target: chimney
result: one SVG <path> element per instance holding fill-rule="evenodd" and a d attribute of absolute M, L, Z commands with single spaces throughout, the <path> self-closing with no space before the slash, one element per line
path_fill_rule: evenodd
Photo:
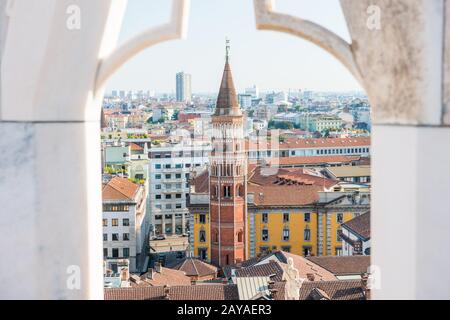
<path fill-rule="evenodd" d="M 156 262 L 155 265 L 155 271 L 158 273 L 162 274 L 162 266 L 160 262 Z"/>
<path fill-rule="evenodd" d="M 148 270 L 147 277 L 148 279 L 153 280 L 154 273 L 154 269 L 153 268 L 149 268 Z"/>
<path fill-rule="evenodd" d="M 363 273 L 361 276 L 361 286 L 366 300 L 371 300 L 371 292 L 369 284 L 369 274 L 367 273 Z"/>
<path fill-rule="evenodd" d="M 164 300 L 170 300 L 170 286 L 166 285 L 164 287 Z"/>
<path fill-rule="evenodd" d="M 129 273 L 129 269 L 127 268 L 123 268 L 121 271 L 121 281 L 128 281 L 130 277 Z"/>
<path fill-rule="evenodd" d="M 315 275 L 312 273 L 308 273 L 307 275 L 307 279 L 312 282 L 316 281 L 315 280 Z"/>

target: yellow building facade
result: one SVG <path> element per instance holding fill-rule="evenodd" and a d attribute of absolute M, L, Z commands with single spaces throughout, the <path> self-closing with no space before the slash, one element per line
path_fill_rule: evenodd
<path fill-rule="evenodd" d="M 339 236 L 339 232 L 342 224 L 369 210 L 369 204 L 364 205 L 357 205 L 339 210 L 325 206 L 318 206 L 302 208 L 258 208 L 248 206 L 248 241 L 247 246 L 248 258 L 275 251 L 280 250 L 303 256 L 331 256 L 340 255 L 342 251 L 342 242 Z M 192 231 L 193 255 L 208 261 L 210 257 L 210 240 L 209 213 L 207 207 L 191 209 L 192 223 L 191 229 Z"/>

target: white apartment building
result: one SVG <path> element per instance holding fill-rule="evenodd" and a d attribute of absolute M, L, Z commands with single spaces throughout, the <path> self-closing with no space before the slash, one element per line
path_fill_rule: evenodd
<path fill-rule="evenodd" d="M 266 139 L 260 139 L 259 143 L 257 139 L 250 139 L 248 149 L 248 159 L 254 161 L 279 157 L 321 156 L 338 155 L 350 155 L 366 157 L 370 157 L 371 151 L 371 139 L 368 137 L 352 137 L 350 138 L 334 138 L 312 139 L 289 139 L 283 142 L 278 142 L 273 139 L 270 142 Z"/>
<path fill-rule="evenodd" d="M 209 154 L 211 150 L 210 143 L 202 141 L 191 142 L 169 143 L 162 143 L 157 146 L 153 146 L 149 151 L 149 196 L 151 215 L 151 236 L 163 234 L 169 235 L 182 234 L 187 233 L 188 215 L 188 210 L 186 206 L 186 201 L 189 194 L 189 182 L 191 175 L 195 170 L 205 166 L 209 161 Z"/>
<path fill-rule="evenodd" d="M 146 219 L 147 209 L 147 204 L 146 200 L 147 194 L 145 186 L 132 183 L 126 178 L 114 177 L 109 182 L 104 184 L 102 189 L 103 205 L 103 254 L 105 260 L 129 259 L 130 272 L 141 272 L 140 260 L 145 254 L 144 245 L 149 227 Z"/>
<path fill-rule="evenodd" d="M 371 256 L 370 216 L 370 212 L 367 212 L 343 224 L 342 225 L 342 232 L 340 236 L 342 240 L 342 256 L 364 255 Z"/>

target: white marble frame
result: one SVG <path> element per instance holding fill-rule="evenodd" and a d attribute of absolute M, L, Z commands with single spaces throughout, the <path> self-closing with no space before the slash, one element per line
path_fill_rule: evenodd
<path fill-rule="evenodd" d="M 450 241 L 450 221 L 446 200 L 450 191 L 450 177 L 447 166 L 450 158 L 450 149 L 445 147 L 450 138 L 448 109 L 450 73 L 448 51 L 450 41 L 448 17 L 450 13 L 449 0 L 401 0 L 388 2 L 381 0 L 340 0 L 351 33 L 361 42 L 369 40 L 369 31 L 361 23 L 361 13 L 366 12 L 369 5 L 378 5 L 390 21 L 386 30 L 371 38 L 381 48 L 364 50 L 358 43 L 349 44 L 331 32 L 314 23 L 295 17 L 274 12 L 274 0 L 254 0 L 257 28 L 289 33 L 310 41 L 323 48 L 344 64 L 366 90 L 373 107 L 373 184 L 373 197 L 371 217 L 372 249 L 372 297 L 376 299 L 449 299 L 450 267 L 450 257 L 446 255 L 447 245 Z M 399 94 L 402 98 L 399 102 L 388 93 Z M 396 62 L 408 67 L 398 72 Z M 397 18 L 400 11 L 403 15 L 404 21 Z M 429 277 L 437 273 L 440 277 Z M 396 181 L 404 182 L 400 186 Z"/>

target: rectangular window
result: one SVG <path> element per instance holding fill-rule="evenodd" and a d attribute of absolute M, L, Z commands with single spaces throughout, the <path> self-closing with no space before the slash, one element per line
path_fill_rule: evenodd
<path fill-rule="evenodd" d="M 269 239 L 269 230 L 267 229 L 263 229 L 262 232 L 262 241 L 267 242 Z"/>
<path fill-rule="evenodd" d="M 224 197 L 226 198 L 230 198 L 231 196 L 231 187 L 229 186 L 225 186 L 223 187 L 224 189 Z"/>
<path fill-rule="evenodd" d="M 115 258 L 119 258 L 119 249 L 117 248 L 113 248 L 112 251 L 112 257 Z"/>
<path fill-rule="evenodd" d="M 112 226 L 114 227 L 118 227 L 119 225 L 119 220 L 117 219 L 112 219 Z"/>
<path fill-rule="evenodd" d="M 155 199 L 158 200 L 162 199 L 161 198 L 161 195 L 159 194 L 160 195 L 155 195 Z"/>
<path fill-rule="evenodd" d="M 123 236 L 123 241 L 129 241 L 130 239 L 130 234 L 128 233 L 124 233 Z"/>
<path fill-rule="evenodd" d="M 206 232 L 204 230 L 200 230 L 199 235 L 199 242 L 203 242 L 202 243 L 206 242 Z"/>
<path fill-rule="evenodd" d="M 342 256 L 342 248 L 336 248 L 336 256 Z"/>
<path fill-rule="evenodd" d="M 129 226 L 130 224 L 130 220 L 128 219 L 123 219 L 123 226 Z"/>
<path fill-rule="evenodd" d="M 182 197 L 182 194 L 176 194 L 176 198 L 179 199 L 183 198 Z"/>
<path fill-rule="evenodd" d="M 342 233 L 341 229 L 338 229 L 336 234 L 336 238 L 337 242 L 341 242 L 342 240 L 341 235 L 341 231 Z"/>
<path fill-rule="evenodd" d="M 262 218 L 262 222 L 264 223 L 268 223 L 268 215 L 267 213 L 263 213 L 261 217 Z"/>
<path fill-rule="evenodd" d="M 171 174 L 166 174 L 165 177 L 167 179 L 171 179 Z"/>
<path fill-rule="evenodd" d="M 269 251 L 269 247 L 259 247 L 259 252 L 263 254 L 268 253 Z"/>
<path fill-rule="evenodd" d="M 179 169 L 183 168 L 183 164 L 176 164 L 176 168 Z"/>
<path fill-rule="evenodd" d="M 113 235 L 112 233 L 112 241 L 119 241 L 119 234 L 114 233 Z"/>
<path fill-rule="evenodd" d="M 108 241 L 108 235 L 107 234 L 103 234 L 103 241 Z"/>
<path fill-rule="evenodd" d="M 157 185 L 155 185 L 155 189 L 157 190 L 161 190 L 162 186 L 159 184 Z"/>
<path fill-rule="evenodd" d="M 290 236 L 290 232 L 289 229 L 284 229 L 283 232 L 283 241 L 289 241 Z"/>
<path fill-rule="evenodd" d="M 171 169 L 171 164 L 166 164 L 165 167 L 165 169 Z"/>
<path fill-rule="evenodd" d="M 165 199 L 172 199 L 172 195 L 170 194 L 166 194 L 165 197 Z"/>
<path fill-rule="evenodd" d="M 306 257 L 311 256 L 312 250 L 312 248 L 310 247 L 303 247 L 303 255 Z"/>
<path fill-rule="evenodd" d="M 336 220 L 337 218 L 337 223 L 343 223 L 343 213 L 337 213 Z"/>
<path fill-rule="evenodd" d="M 103 219 L 103 227 L 107 227 L 108 225 L 108 220 L 107 219 Z"/>
<path fill-rule="evenodd" d="M 176 179 L 181 179 L 182 178 L 181 174 L 176 174 Z"/>
<path fill-rule="evenodd" d="M 108 255 L 108 249 L 106 248 L 103 249 L 103 255 L 105 259 Z"/>
<path fill-rule="evenodd" d="M 172 205 L 170 204 L 166 204 L 165 208 L 170 210 L 171 208 L 172 210 Z"/>
<path fill-rule="evenodd" d="M 289 222 L 289 217 L 290 219 L 289 214 L 290 213 L 284 213 L 283 216 L 283 221 L 284 223 Z"/>
<path fill-rule="evenodd" d="M 310 229 L 305 229 L 304 232 L 304 240 L 306 241 L 310 241 L 311 239 L 311 233 Z"/>
<path fill-rule="evenodd" d="M 311 220 L 310 213 L 305 213 L 304 216 L 304 222 L 308 222 L 308 224 Z"/>
<path fill-rule="evenodd" d="M 130 249 L 128 248 L 123 248 L 123 256 L 124 258 L 128 258 L 130 255 Z"/>
<path fill-rule="evenodd" d="M 161 167 L 162 169 L 161 164 L 155 164 L 155 169 L 161 169 Z"/>
<path fill-rule="evenodd" d="M 206 222 L 206 215 L 204 214 L 200 214 L 199 217 L 199 221 L 201 224 L 205 224 Z"/>
<path fill-rule="evenodd" d="M 181 209 L 182 208 L 182 204 L 176 204 L 176 209 Z"/>
<path fill-rule="evenodd" d="M 281 249 L 282 251 L 290 253 L 289 252 L 291 251 L 291 247 L 289 246 L 282 246 Z"/>
<path fill-rule="evenodd" d="M 155 177 L 156 180 L 160 180 L 162 176 L 160 175 L 162 174 L 156 174 Z"/>
<path fill-rule="evenodd" d="M 199 258 L 202 260 L 207 260 L 207 249 L 203 248 L 199 248 L 198 250 L 199 254 Z"/>

